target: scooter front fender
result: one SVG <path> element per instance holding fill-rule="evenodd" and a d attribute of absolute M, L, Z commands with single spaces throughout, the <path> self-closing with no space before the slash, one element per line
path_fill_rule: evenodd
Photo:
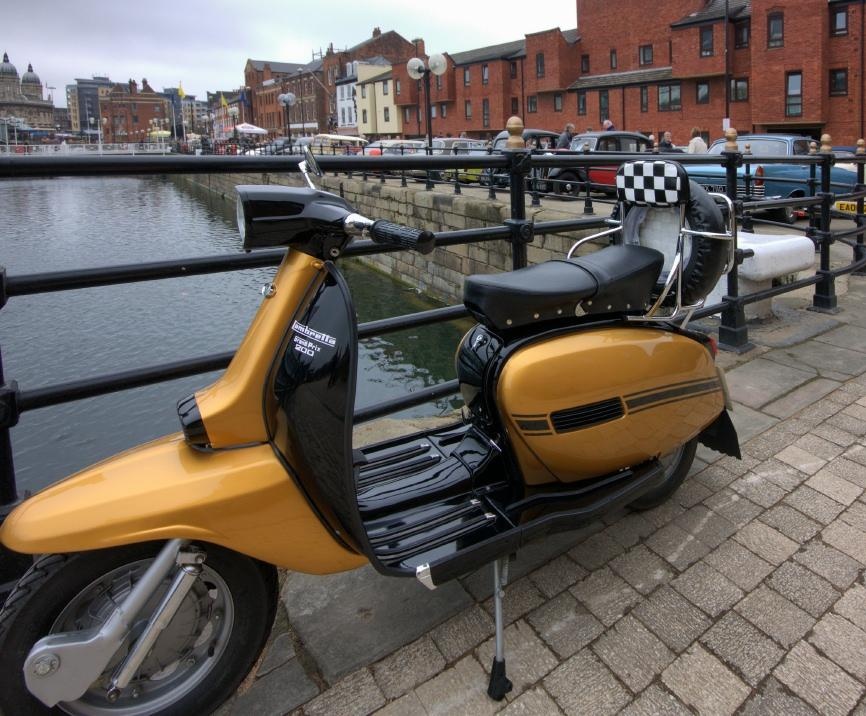
<path fill-rule="evenodd" d="M 82 551 L 152 540 L 178 538 L 211 542 L 278 566 L 308 573 L 323 574 L 348 570 L 363 564 L 368 560 L 339 543 L 318 518 L 268 443 L 231 450 L 211 452 L 194 451 L 179 434 L 153 441 L 88 468 L 34 495 L 13 511 L 0 527 L 0 542 L 13 551 L 31 554 Z"/>

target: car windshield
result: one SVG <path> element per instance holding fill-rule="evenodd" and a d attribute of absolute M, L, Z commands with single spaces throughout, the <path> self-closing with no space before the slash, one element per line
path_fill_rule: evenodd
<path fill-rule="evenodd" d="M 781 139 L 753 138 L 747 136 L 737 139 L 738 151 L 744 152 L 747 144 L 748 144 L 752 154 L 763 156 L 788 156 L 787 142 Z M 709 150 L 708 154 L 721 154 L 724 150 L 725 144 L 725 140 L 717 140 Z M 808 153 L 808 149 L 806 152 L 793 152 L 796 153 Z"/>
<path fill-rule="evenodd" d="M 585 145 L 588 145 L 588 150 L 594 150 L 598 141 L 598 137 L 592 136 L 576 135 L 578 136 L 573 137 L 571 142 L 570 149 L 574 151 L 579 151 L 583 150 Z"/>

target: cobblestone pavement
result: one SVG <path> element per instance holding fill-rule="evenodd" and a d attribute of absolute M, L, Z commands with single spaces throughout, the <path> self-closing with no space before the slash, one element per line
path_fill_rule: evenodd
<path fill-rule="evenodd" d="M 381 580 L 371 573 L 356 572 L 352 582 L 288 575 L 284 592 L 285 607 L 259 670 L 221 714 L 464 714 L 741 714 L 866 714 L 866 278 L 839 281 L 841 314 L 831 316 L 804 311 L 808 294 L 778 301 L 783 320 L 749 331 L 756 348 L 744 355 L 721 354 L 733 397 L 744 457 L 740 461 L 702 449 L 691 477 L 665 505 L 646 512 L 618 512 L 584 530 L 534 546 L 513 565 L 505 603 L 507 665 L 515 688 L 503 703 L 490 700 L 485 693 L 494 645 L 489 569 L 458 582 L 421 629 L 404 628 L 402 643 L 385 627 L 413 608 L 412 625 L 429 613 L 424 590 L 390 603 L 384 619 L 366 608 L 365 584 L 384 594 L 383 584 L 413 580 Z M 305 602 L 301 597 L 320 586 L 322 594 Z M 333 603 L 344 605 L 341 614 L 327 611 Z"/>

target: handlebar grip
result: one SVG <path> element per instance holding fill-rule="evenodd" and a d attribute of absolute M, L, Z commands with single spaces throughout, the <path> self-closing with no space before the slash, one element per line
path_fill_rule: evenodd
<path fill-rule="evenodd" d="M 435 247 L 435 235 L 429 231 L 416 229 L 382 220 L 378 220 L 373 223 L 369 233 L 372 239 L 380 243 L 396 244 L 410 250 L 425 254 L 432 252 Z"/>

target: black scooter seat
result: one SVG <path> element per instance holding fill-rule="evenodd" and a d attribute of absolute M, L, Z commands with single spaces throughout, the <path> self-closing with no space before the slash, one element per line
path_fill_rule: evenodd
<path fill-rule="evenodd" d="M 543 321 L 590 313 L 642 312 L 646 309 L 664 262 L 664 255 L 655 249 L 634 245 L 617 245 L 607 247 L 589 255 L 567 260 L 554 260 L 506 273 L 473 275 L 466 278 L 464 285 L 464 304 L 481 323 L 493 329 L 508 330 Z"/>

